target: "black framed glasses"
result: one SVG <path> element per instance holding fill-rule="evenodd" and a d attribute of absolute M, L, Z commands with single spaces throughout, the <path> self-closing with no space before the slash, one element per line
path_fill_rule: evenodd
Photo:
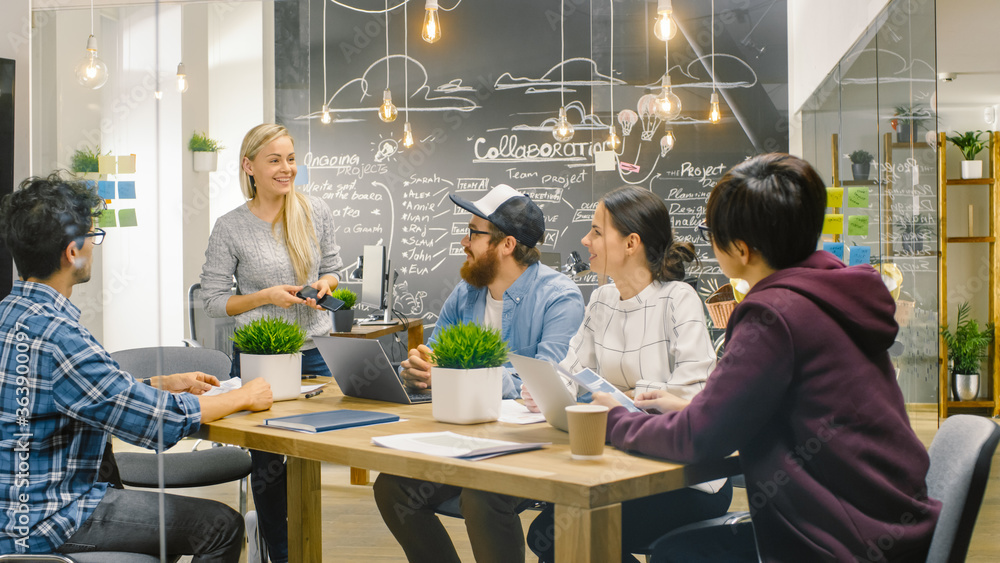
<path fill-rule="evenodd" d="M 490 235 L 491 233 L 487 231 L 483 231 L 474 229 L 470 227 L 469 226 L 467 235 L 471 241 L 475 234 L 476 235 Z"/>
<path fill-rule="evenodd" d="M 100 228 L 96 228 L 91 232 L 81 236 L 81 238 L 85 238 L 92 237 L 94 245 L 101 245 L 104 239 L 106 232 Z"/>
<path fill-rule="evenodd" d="M 711 230 L 705 221 L 701 221 L 696 227 L 700 236 L 703 241 L 707 243 L 711 243 Z"/>

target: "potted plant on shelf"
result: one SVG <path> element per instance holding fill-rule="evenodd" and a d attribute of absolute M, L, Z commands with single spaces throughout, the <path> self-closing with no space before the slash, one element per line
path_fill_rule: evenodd
<path fill-rule="evenodd" d="M 96 150 L 86 146 L 75 151 L 71 158 L 71 171 L 78 176 L 85 179 L 95 180 L 99 178 L 99 166 L 100 146 Z"/>
<path fill-rule="evenodd" d="M 354 320 L 355 312 L 352 308 L 357 299 L 357 295 L 352 290 L 345 288 L 340 288 L 331 293 L 332 297 L 343 302 L 343 306 L 332 313 L 335 332 L 347 333 L 351 332 Z"/>
<path fill-rule="evenodd" d="M 232 340 L 239 351 L 241 378 L 245 383 L 261 376 L 271 384 L 274 401 L 293 399 L 299 396 L 301 384 L 301 348 L 306 338 L 305 332 L 298 324 L 274 317 L 265 317 L 249 323 L 237 329 L 232 336 Z"/>
<path fill-rule="evenodd" d="M 985 148 L 985 141 L 979 139 L 984 132 L 980 130 L 975 131 L 967 131 L 960 135 L 956 131 L 954 136 L 947 137 L 947 140 L 953 143 L 962 152 L 964 159 L 961 168 L 961 178 L 966 179 L 982 178 L 982 161 L 976 160 L 976 156 Z"/>
<path fill-rule="evenodd" d="M 225 148 L 217 140 L 211 139 L 206 133 L 195 131 L 189 142 L 188 148 L 193 154 L 193 164 L 195 172 L 213 172 L 217 169 L 218 159 L 218 151 Z"/>
<path fill-rule="evenodd" d="M 474 323 L 459 323 L 442 329 L 436 336 L 431 360 L 435 367 L 432 371 L 433 385 L 432 405 L 434 418 L 439 421 L 458 424 L 472 424 L 498 420 L 502 401 L 502 382 L 503 366 L 507 360 L 508 349 L 499 331 Z"/>
<path fill-rule="evenodd" d="M 971 307 L 967 301 L 959 305 L 956 320 L 956 330 L 953 334 L 945 324 L 941 326 L 940 333 L 946 343 L 952 370 L 952 388 L 955 399 L 963 401 L 975 400 L 979 390 L 979 371 L 982 361 L 994 337 L 994 324 L 989 322 L 981 332 L 977 322 L 969 317 Z"/>
<path fill-rule="evenodd" d="M 895 117 L 890 121 L 893 128 L 897 133 L 897 142 L 902 143 L 912 143 L 919 139 L 919 124 L 925 120 L 930 119 L 932 116 L 928 108 L 915 106 L 900 105 L 895 107 Z"/>
<path fill-rule="evenodd" d="M 871 164 L 874 159 L 870 152 L 859 149 L 850 153 L 849 157 L 852 163 L 852 173 L 855 181 L 868 181 L 870 174 L 870 168 Z"/>

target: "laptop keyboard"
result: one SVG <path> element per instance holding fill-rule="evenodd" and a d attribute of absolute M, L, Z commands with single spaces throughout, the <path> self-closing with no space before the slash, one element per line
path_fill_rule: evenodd
<path fill-rule="evenodd" d="M 408 392 L 407 394 L 411 403 L 419 403 L 430 402 L 433 396 L 429 393 L 423 392 Z"/>

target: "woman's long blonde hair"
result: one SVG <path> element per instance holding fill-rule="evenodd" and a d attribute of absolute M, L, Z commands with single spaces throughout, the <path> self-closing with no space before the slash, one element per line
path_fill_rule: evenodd
<path fill-rule="evenodd" d="M 280 219 L 285 242 L 296 276 L 296 283 L 301 285 L 308 283 L 312 267 L 319 254 L 319 244 L 311 218 L 311 209 L 306 196 L 296 191 L 294 181 L 290 192 L 285 196 L 281 211 L 272 223 L 272 232 Z M 257 195 L 255 183 L 242 165 L 244 157 L 253 161 L 260 150 L 276 139 L 286 136 L 295 143 L 285 126 L 274 124 L 261 124 L 250 130 L 246 135 L 242 143 L 240 157 L 240 184 L 244 197 L 248 200 L 253 200 Z"/>

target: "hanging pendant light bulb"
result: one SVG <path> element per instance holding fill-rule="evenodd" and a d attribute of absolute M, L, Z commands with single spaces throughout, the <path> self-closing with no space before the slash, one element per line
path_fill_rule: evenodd
<path fill-rule="evenodd" d="M 665 157 L 668 152 L 673 148 L 676 142 L 676 139 L 671 129 L 667 129 L 665 135 L 661 138 L 660 147 L 661 157 Z"/>
<path fill-rule="evenodd" d="M 75 68 L 75 72 L 78 82 L 83 86 L 95 90 L 100 88 L 108 81 L 108 72 L 107 65 L 97 56 L 97 45 L 95 35 L 90 35 L 87 42 L 86 53 Z"/>
<path fill-rule="evenodd" d="M 611 125 L 609 128 L 609 135 L 605 142 L 605 146 L 610 150 L 617 150 L 621 143 L 621 139 L 617 134 L 615 126 Z"/>
<path fill-rule="evenodd" d="M 559 116 L 552 132 L 554 139 L 560 142 L 568 142 L 573 138 L 575 131 L 573 127 L 567 119 L 565 108 L 561 107 L 559 111 Z"/>
<path fill-rule="evenodd" d="M 715 124 L 719 123 L 721 120 L 721 113 L 720 106 L 719 97 L 717 92 L 712 92 L 710 100 L 710 112 L 709 119 L 710 123 Z"/>
<path fill-rule="evenodd" d="M 321 120 L 320 118 L 321 124 L 328 125 L 332 122 L 332 118 L 330 113 L 328 104 L 322 104 Z"/>
<path fill-rule="evenodd" d="M 438 12 L 438 0 L 426 0 L 425 9 L 425 16 L 422 29 L 422 39 L 428 43 L 436 43 L 441 37 L 441 33 L 440 22 Z"/>
<path fill-rule="evenodd" d="M 183 93 L 187 92 L 189 88 L 189 83 L 187 79 L 186 72 L 185 68 L 182 62 L 178 64 L 176 78 L 177 76 L 177 88 L 178 92 Z"/>
<path fill-rule="evenodd" d="M 670 79 L 668 75 L 664 73 L 661 84 L 661 95 L 656 99 L 655 112 L 659 119 L 667 121 L 675 119 L 680 115 L 682 105 L 680 98 L 672 92 Z"/>
<path fill-rule="evenodd" d="M 408 148 L 412 147 L 415 143 L 410 123 L 407 121 L 404 125 L 403 139 L 402 142 L 404 148 Z"/>
<path fill-rule="evenodd" d="M 382 121 L 388 123 L 393 122 L 396 118 L 398 114 L 398 110 L 391 100 L 391 91 L 387 88 L 384 92 L 383 102 L 379 109 L 379 116 Z"/>
<path fill-rule="evenodd" d="M 658 0 L 657 12 L 658 16 L 654 24 L 654 34 L 660 41 L 667 41 L 675 37 L 677 31 L 677 27 L 672 17 L 672 0 Z"/>

